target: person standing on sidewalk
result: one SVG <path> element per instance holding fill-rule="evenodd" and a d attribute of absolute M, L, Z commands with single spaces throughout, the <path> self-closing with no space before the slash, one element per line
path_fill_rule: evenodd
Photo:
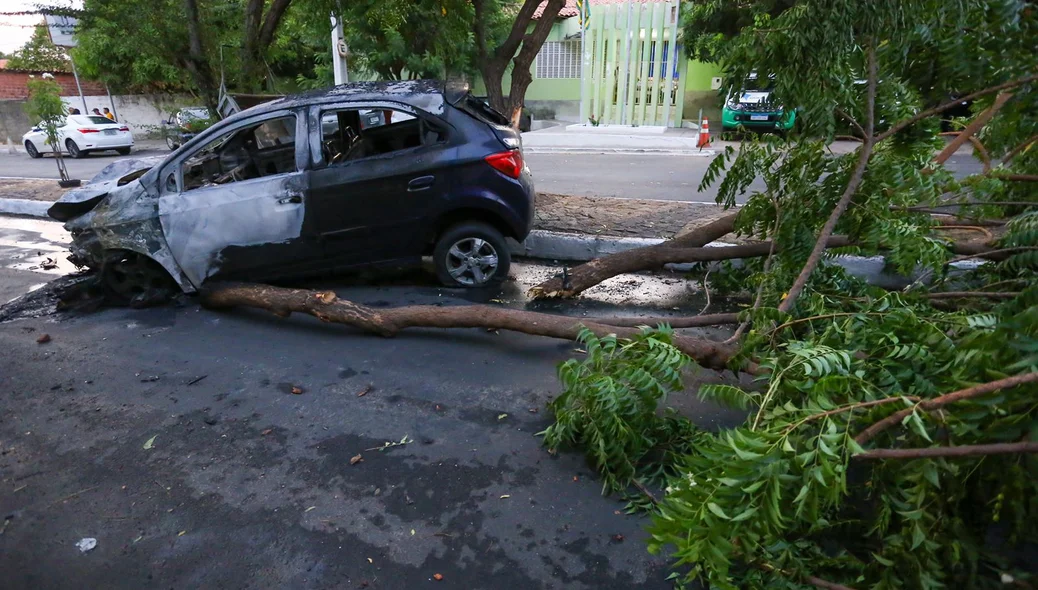
<path fill-rule="evenodd" d="M 116 121 L 114 114 L 109 110 L 106 106 L 103 110 L 103 115 L 114 122 Z"/>

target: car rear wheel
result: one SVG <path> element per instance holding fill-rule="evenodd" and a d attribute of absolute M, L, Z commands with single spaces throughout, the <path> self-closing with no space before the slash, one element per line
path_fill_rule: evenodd
<path fill-rule="evenodd" d="M 43 157 L 42 155 L 31 141 L 26 140 L 24 145 L 27 153 L 30 157 L 34 159 Z"/>
<path fill-rule="evenodd" d="M 507 277 L 510 265 L 510 255 L 503 234 L 489 225 L 478 222 L 468 222 L 452 226 L 439 237 L 433 253 L 437 277 L 443 285 L 450 287 L 478 288 L 501 282 Z"/>
<path fill-rule="evenodd" d="M 81 150 L 74 140 L 70 139 L 66 139 L 66 147 L 67 151 L 71 157 L 77 159 L 82 158 L 87 154 Z"/>
<path fill-rule="evenodd" d="M 132 152 L 130 147 L 126 147 L 124 148 L 119 148 L 115 151 L 121 155 L 128 155 Z"/>
<path fill-rule="evenodd" d="M 168 147 L 171 151 L 176 150 L 179 146 L 179 145 L 172 136 L 167 135 L 165 139 L 166 143 Z"/>
<path fill-rule="evenodd" d="M 110 252 L 101 271 L 101 278 L 105 293 L 113 303 L 121 305 L 141 306 L 160 301 L 165 301 L 176 292 L 177 287 L 165 269 L 152 259 L 133 252 Z"/>

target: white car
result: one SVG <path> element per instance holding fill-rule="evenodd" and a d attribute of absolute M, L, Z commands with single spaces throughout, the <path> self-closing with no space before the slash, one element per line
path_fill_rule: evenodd
<path fill-rule="evenodd" d="M 87 153 L 95 151 L 114 150 L 123 155 L 129 154 L 134 142 L 132 134 L 126 125 L 114 122 L 103 116 L 91 115 L 68 115 L 64 125 L 58 127 L 58 136 L 61 149 L 74 158 L 83 158 Z M 31 158 L 39 158 L 43 153 L 54 152 L 53 146 L 46 141 L 46 135 L 41 126 L 37 125 L 22 137 L 24 147 Z"/>

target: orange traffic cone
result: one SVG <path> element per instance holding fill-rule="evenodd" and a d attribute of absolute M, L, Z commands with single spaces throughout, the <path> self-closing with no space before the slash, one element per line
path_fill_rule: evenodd
<path fill-rule="evenodd" d="M 704 118 L 700 127 L 697 145 L 697 147 L 701 149 L 710 145 L 710 135 L 708 123 L 708 119 Z"/>

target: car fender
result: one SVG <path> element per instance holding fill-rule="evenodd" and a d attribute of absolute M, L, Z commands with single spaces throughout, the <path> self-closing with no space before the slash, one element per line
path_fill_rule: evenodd
<path fill-rule="evenodd" d="M 103 267 L 103 260 L 99 259 L 105 251 L 120 250 L 134 252 L 148 257 L 164 268 L 185 293 L 194 293 L 196 289 L 172 256 L 161 227 L 158 214 L 158 197 L 148 192 L 139 178 L 122 186 L 117 186 L 106 193 L 91 210 L 68 221 L 64 226 L 73 236 L 73 253 L 77 245 L 77 236 L 94 234 L 99 242 L 99 246 L 89 261 L 91 266 L 98 268 Z"/>
<path fill-rule="evenodd" d="M 493 216 L 509 231 L 503 232 L 509 236 L 525 237 L 523 228 L 525 224 L 518 214 L 499 196 L 491 190 L 473 188 L 456 195 L 448 200 L 445 207 L 439 211 L 435 223 L 430 226 L 426 238 L 428 242 L 436 238 L 435 233 L 442 229 L 445 220 L 450 218 L 461 211 L 477 211 Z"/>

